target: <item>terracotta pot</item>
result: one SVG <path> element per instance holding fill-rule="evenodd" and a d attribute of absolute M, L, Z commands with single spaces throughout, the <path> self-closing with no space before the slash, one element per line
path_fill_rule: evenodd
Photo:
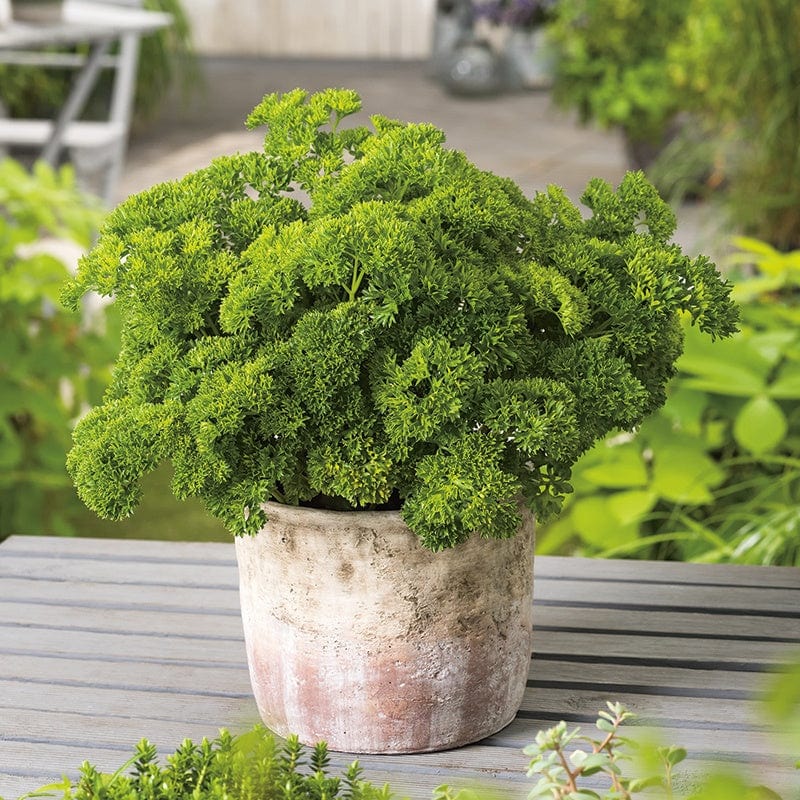
<path fill-rule="evenodd" d="M 500 730 L 514 718 L 524 694 L 531 656 L 534 522 L 528 513 L 518 536 L 506 541 L 486 540 L 476 537 L 454 549 L 435 554 L 423 548 L 396 512 L 333 512 L 270 504 L 264 505 L 270 521 L 256 537 L 236 537 L 244 631 L 253 690 L 263 722 L 280 736 L 295 732 L 306 745 L 325 739 L 331 749 L 356 753 L 401 753 L 440 750 L 476 741 Z"/>

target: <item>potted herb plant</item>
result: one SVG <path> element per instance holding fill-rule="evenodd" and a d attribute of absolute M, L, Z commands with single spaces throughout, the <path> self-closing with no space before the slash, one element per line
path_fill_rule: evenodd
<path fill-rule="evenodd" d="M 488 735 L 511 721 L 522 699 L 531 653 L 533 518 L 553 515 L 568 490 L 571 464 L 599 437 L 615 428 L 631 428 L 661 404 L 683 340 L 679 316 L 687 314 L 711 337 L 732 334 L 737 316 L 726 284 L 705 257 L 691 259 L 670 243 L 675 217 L 640 172 L 628 174 L 617 191 L 594 179 L 582 199 L 593 213 L 587 220 L 557 186 L 526 200 L 514 182 L 477 169 L 462 153 L 444 148 L 444 134 L 430 124 L 407 124 L 373 115 L 370 127 L 343 127 L 341 121 L 361 108 L 354 91 L 295 92 L 264 97 L 247 124 L 266 127 L 264 150 L 220 158 L 199 171 L 129 198 L 111 214 L 64 296 L 73 306 L 88 289 L 115 296 L 124 320 L 121 352 L 107 397 L 78 423 L 67 465 L 84 502 L 102 516 L 121 519 L 135 510 L 141 477 L 167 459 L 174 465 L 173 491 L 180 498 L 198 496 L 237 536 L 243 618 L 254 693 L 267 726 L 348 751 L 414 751 L 456 746 Z"/>

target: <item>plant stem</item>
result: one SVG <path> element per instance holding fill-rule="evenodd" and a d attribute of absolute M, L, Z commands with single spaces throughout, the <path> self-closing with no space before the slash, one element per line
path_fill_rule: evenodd
<path fill-rule="evenodd" d="M 566 789 L 570 792 L 577 792 L 576 776 L 581 772 L 579 767 L 574 774 L 570 769 L 563 750 L 559 748 L 558 751 L 559 758 L 564 769 L 568 777 Z"/>
<path fill-rule="evenodd" d="M 351 285 L 348 290 L 348 297 L 351 302 L 355 300 L 356 295 L 363 279 L 365 273 L 359 269 L 360 265 L 358 259 L 354 259 L 353 264 L 353 271 Z"/>

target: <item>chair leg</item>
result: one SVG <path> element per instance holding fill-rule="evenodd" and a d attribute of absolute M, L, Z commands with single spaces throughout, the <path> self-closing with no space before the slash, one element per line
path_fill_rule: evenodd
<path fill-rule="evenodd" d="M 101 195 L 109 209 L 117 203 L 116 192 L 122 172 L 128 143 L 124 140 L 120 140 L 112 146 L 114 151 L 111 157 L 110 162 L 105 172 L 101 191 Z"/>
<path fill-rule="evenodd" d="M 74 166 L 78 183 L 82 190 L 100 197 L 109 208 L 115 204 L 115 192 L 124 156 L 125 144 L 121 139 L 101 148 L 93 147 L 69 147 L 69 160 Z"/>
<path fill-rule="evenodd" d="M 4 103 L 0 102 L 0 118 L 8 118 L 8 111 Z M 9 154 L 9 150 L 5 145 L 0 145 L 0 159 L 6 158 Z"/>

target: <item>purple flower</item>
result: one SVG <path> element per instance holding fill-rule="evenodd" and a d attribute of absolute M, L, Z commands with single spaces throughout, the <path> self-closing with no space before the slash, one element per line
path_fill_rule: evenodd
<path fill-rule="evenodd" d="M 476 19 L 484 18 L 494 24 L 502 24 L 520 28 L 533 27 L 545 21 L 556 0 L 474 0 L 473 5 L 473 12 Z"/>

